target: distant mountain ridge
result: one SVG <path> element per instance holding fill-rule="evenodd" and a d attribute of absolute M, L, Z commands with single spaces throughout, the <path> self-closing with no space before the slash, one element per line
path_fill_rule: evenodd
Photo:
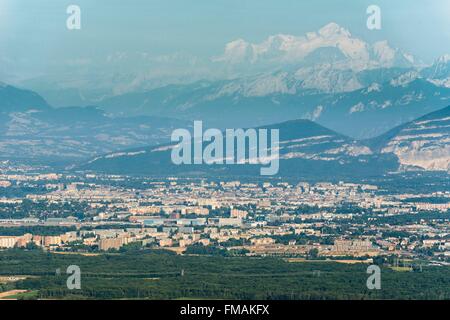
<path fill-rule="evenodd" d="M 94 107 L 81 107 L 53 108 L 41 97 L 37 93 L 3 84 L 0 88 L 0 157 L 8 159 L 70 159 L 78 159 L 89 158 L 95 155 L 130 147 L 168 142 L 172 130 L 186 124 L 183 121 L 158 117 L 143 116 L 139 117 L 115 118 L 107 116 L 104 111 Z"/>
<path fill-rule="evenodd" d="M 414 66 L 415 60 L 413 56 L 390 47 L 387 41 L 380 41 L 371 45 L 355 37 L 346 29 L 331 21 L 316 32 L 309 32 L 302 36 L 297 36 L 282 34 L 270 36 L 262 42 L 257 44 L 248 42 L 242 39 L 238 39 L 226 44 L 224 52 L 221 56 L 215 57 L 213 61 L 239 65 L 246 64 L 254 65 L 263 64 L 297 64 L 306 60 L 311 62 L 311 56 L 319 50 L 326 49 L 333 49 L 333 61 L 341 63 L 340 67 L 359 71 L 364 69 L 399 67 L 409 67 Z M 326 58 L 331 57 L 327 54 Z"/>
<path fill-rule="evenodd" d="M 450 56 L 445 54 L 428 67 L 410 54 L 392 46 L 386 41 L 370 43 L 351 34 L 349 30 L 333 22 L 315 31 L 300 35 L 279 34 L 270 36 L 257 44 L 239 38 L 225 45 L 223 53 L 211 58 L 197 59 L 189 55 L 177 54 L 156 59 L 157 69 L 151 68 L 146 63 L 153 61 L 149 53 L 120 53 L 106 57 L 108 70 L 87 68 L 75 70 L 68 79 L 35 79 L 25 83 L 66 106 L 63 100 L 75 101 L 79 105 L 96 105 L 114 117 L 145 116 L 169 117 L 187 121 L 202 120 L 215 127 L 255 127 L 297 119 L 309 119 L 356 139 L 373 138 L 401 124 L 448 105 L 450 98 Z M 193 68 L 191 76 L 182 72 L 177 79 L 164 76 L 158 72 L 152 74 L 151 70 L 169 69 L 174 66 L 182 69 L 185 65 Z M 130 60 L 139 62 L 139 70 L 128 69 Z M 90 70 L 91 74 L 85 74 L 82 70 Z"/>
<path fill-rule="evenodd" d="M 309 120 L 293 120 L 278 124 L 261 127 L 257 129 L 279 129 L 280 137 L 280 170 L 278 176 L 311 176 L 324 177 L 333 173 L 336 177 L 351 176 L 369 176 L 382 174 L 386 169 L 395 170 L 398 166 L 396 157 L 388 154 L 374 155 L 368 147 L 352 139 L 321 126 Z M 168 174 L 179 175 L 196 175 L 200 174 L 224 176 L 229 175 L 259 175 L 260 164 L 249 164 L 231 165 L 219 164 L 209 165 L 205 164 L 197 165 L 176 165 L 172 163 L 171 158 L 172 149 L 176 144 L 164 145 L 126 150 L 97 157 L 82 165 L 75 168 L 79 170 L 84 170 L 102 173 L 121 174 L 137 174 L 160 175 Z"/>
<path fill-rule="evenodd" d="M 375 137 L 401 124 L 448 105 L 450 98 L 450 55 L 444 55 L 427 67 L 412 55 L 390 46 L 386 40 L 370 44 L 355 37 L 346 29 L 335 23 L 329 23 L 316 32 L 310 32 L 302 36 L 280 34 L 271 36 L 258 44 L 239 39 L 226 44 L 223 54 L 213 58 L 217 71 L 225 64 L 236 76 L 232 79 L 200 81 L 188 84 L 170 85 L 149 90 L 142 89 L 138 92 L 130 92 L 101 100 L 98 105 L 109 113 L 116 115 L 130 114 L 141 115 L 162 115 L 187 120 L 201 120 L 209 122 L 211 126 L 228 127 L 232 126 L 253 127 L 302 118 L 313 120 L 327 127 L 357 139 L 363 139 Z"/>
<path fill-rule="evenodd" d="M 335 178 L 340 177 L 367 177 L 381 175 L 391 172 L 409 170 L 449 171 L 450 158 L 450 106 L 443 109 L 433 112 L 396 128 L 374 139 L 357 141 L 308 120 L 294 120 L 262 127 L 266 129 L 280 129 L 280 170 L 278 176 Z M 258 175 L 258 165 L 176 165 L 171 162 L 171 151 L 175 144 L 132 149 L 97 157 L 76 168 L 78 169 L 106 173 L 129 174 L 144 174 L 155 175 L 162 174 L 187 175 L 191 174 L 222 175 Z"/>
<path fill-rule="evenodd" d="M 196 81 L 205 80 L 212 82 L 255 77 L 260 74 L 284 71 L 295 75 L 295 79 L 304 82 L 304 87 L 329 92 L 345 92 L 361 89 L 365 85 L 356 80 L 355 75 L 360 72 L 381 69 L 401 68 L 406 69 L 420 69 L 424 64 L 410 54 L 392 46 L 386 41 L 369 43 L 351 34 L 349 30 L 331 21 L 317 31 L 312 31 L 302 35 L 277 34 L 269 36 L 260 43 L 252 43 L 243 39 L 236 39 L 224 45 L 223 53 L 212 57 L 199 57 L 178 53 L 156 57 L 144 52 L 120 52 L 109 55 L 86 68 L 73 68 L 69 78 L 54 78 L 50 75 L 24 81 L 20 84 L 44 94 L 53 105 L 60 106 L 83 104 L 96 104 L 102 100 L 129 93 L 143 92 L 173 84 L 191 84 Z M 332 75 L 334 86 L 327 82 L 328 75 Z M 131 65 L 129 61 L 138 62 Z M 108 65 L 103 65 L 106 60 Z"/>
<path fill-rule="evenodd" d="M 172 129 L 181 126 L 189 126 L 193 120 L 201 120 L 209 127 L 227 128 L 240 127 L 259 127 L 299 119 L 310 120 L 353 139 L 368 139 L 376 137 L 398 126 L 450 105 L 450 55 L 439 57 L 431 66 L 426 66 L 411 55 L 383 41 L 369 43 L 352 35 L 348 30 L 335 23 L 330 23 L 316 31 L 299 36 L 281 34 L 269 36 L 258 44 L 239 39 L 226 44 L 223 53 L 212 58 L 209 67 L 216 76 L 202 78 L 200 71 L 194 77 L 183 73 L 183 79 L 168 79 L 163 74 L 153 79 L 151 74 L 128 70 L 127 60 L 141 58 L 143 71 L 146 61 L 153 59 L 146 53 L 131 53 L 108 56 L 108 63 L 111 68 L 120 67 L 111 74 L 100 69 L 79 68 L 66 79 L 52 79 L 51 83 L 41 78 L 28 82 L 32 87 L 36 86 L 57 101 L 75 101 L 80 104 L 63 104 L 70 107 L 56 109 L 37 93 L 0 83 L 0 151 L 5 156 L 90 158 L 95 155 L 141 146 L 167 142 Z M 154 60 L 161 65 L 165 63 L 187 65 L 197 66 L 197 60 L 188 55 L 177 54 Z M 96 107 L 76 107 L 76 105 L 92 105 Z M 92 74 L 85 74 L 83 70 L 91 70 Z"/>
<path fill-rule="evenodd" d="M 200 82 L 189 85 L 175 85 L 140 93 L 132 93 L 105 100 L 99 104 L 101 108 L 114 115 L 157 115 L 188 120 L 203 120 L 216 127 L 253 127 L 300 118 L 313 120 L 334 130 L 359 139 L 374 137 L 387 131 L 396 126 L 446 106 L 450 100 L 450 88 L 438 86 L 425 79 L 417 77 L 415 73 L 398 70 L 390 70 L 381 75 L 380 69 L 370 73 L 366 72 L 360 76 L 367 82 L 382 78 L 391 80 L 382 83 L 373 82 L 365 88 L 343 93 L 325 93 L 312 89 L 302 88 L 302 82 L 293 79 L 286 71 L 250 79 L 239 79 L 234 81 L 208 82 Z"/>
<path fill-rule="evenodd" d="M 383 85 L 376 84 L 358 91 L 341 94 L 338 100 L 334 95 L 315 94 L 310 96 L 322 99 L 323 108 L 309 109 L 309 119 L 289 120 L 281 123 L 259 126 L 267 129 L 280 128 L 280 175 L 307 174 L 321 175 L 336 171 L 346 175 L 359 174 L 381 174 L 388 171 L 405 170 L 448 170 L 450 155 L 450 107 L 435 111 L 416 119 L 405 123 L 406 117 L 401 118 L 405 105 L 412 109 L 414 99 L 420 101 L 426 97 L 431 101 L 446 102 L 446 88 L 439 88 L 424 79 L 403 76 Z M 170 163 L 170 145 L 166 145 L 173 130 L 181 127 L 190 128 L 193 122 L 151 116 L 111 117 L 97 107 L 72 107 L 56 109 L 50 106 L 36 93 L 2 84 L 1 90 L 5 98 L 0 114 L 0 150 L 5 158 L 77 159 L 81 161 L 102 154 L 79 168 L 107 172 L 160 174 L 173 172 L 184 173 L 186 169 Z M 375 102 L 384 97 L 385 90 L 403 93 L 392 104 L 395 108 L 388 114 L 404 120 L 401 125 L 374 139 L 358 141 L 312 121 L 319 119 L 324 122 L 336 123 L 334 120 L 361 114 L 364 110 L 372 123 L 377 123 L 379 111 L 389 109 L 370 104 L 357 104 L 358 99 L 365 95 Z M 213 166 L 190 166 L 188 172 L 202 172 L 208 174 L 254 174 L 258 168 L 251 166 Z M 278 96 L 278 114 L 268 113 L 273 121 L 294 115 L 298 105 L 284 100 L 288 96 Z M 266 97 L 254 97 L 258 111 L 240 109 L 238 122 L 247 116 L 264 115 L 264 111 L 273 109 L 273 101 L 267 110 L 258 100 Z M 199 96 L 203 96 L 209 89 L 209 84 L 197 83 Z M 426 106 L 409 111 L 408 116 L 428 110 Z M 186 92 L 182 86 L 174 86 L 170 91 L 177 89 L 182 97 Z M 216 113 L 216 117 L 225 117 L 230 110 L 226 109 Z M 407 92 L 413 93 L 405 99 Z M 236 116 L 230 111 L 230 118 Z M 152 145 L 157 147 L 140 147 Z"/>

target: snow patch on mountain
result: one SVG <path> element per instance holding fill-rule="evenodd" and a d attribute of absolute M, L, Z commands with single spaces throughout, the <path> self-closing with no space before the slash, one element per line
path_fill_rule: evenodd
<path fill-rule="evenodd" d="M 331 149 L 327 150 L 326 153 L 331 154 L 337 154 L 344 153 L 349 156 L 355 157 L 363 155 L 370 155 L 374 153 L 367 146 L 363 146 L 352 144 L 344 144 L 343 146 L 339 148 Z"/>
<path fill-rule="evenodd" d="M 449 78 L 443 79 L 428 79 L 429 82 L 437 86 L 441 87 L 450 88 L 450 76 Z"/>
<path fill-rule="evenodd" d="M 403 74 L 398 77 L 393 79 L 390 81 L 390 85 L 394 87 L 402 86 L 404 87 L 421 76 L 419 74 L 417 71 L 411 71 Z"/>
<path fill-rule="evenodd" d="M 109 159 L 107 158 L 112 158 L 130 156 L 134 156 L 142 154 L 144 154 L 147 152 L 144 150 L 140 151 L 132 152 L 119 152 L 106 155 L 104 158 Z"/>
<path fill-rule="evenodd" d="M 380 92 L 382 87 L 380 84 L 376 83 L 372 83 L 371 85 L 367 87 L 364 91 L 364 94 L 367 94 L 373 92 Z"/>
<path fill-rule="evenodd" d="M 349 113 L 350 114 L 357 112 L 363 112 L 365 109 L 365 105 L 361 102 L 359 102 L 359 103 L 355 105 L 350 108 Z"/>

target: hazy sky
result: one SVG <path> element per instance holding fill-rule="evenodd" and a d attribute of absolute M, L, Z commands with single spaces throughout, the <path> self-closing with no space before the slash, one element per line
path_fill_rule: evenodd
<path fill-rule="evenodd" d="M 101 60 L 119 52 L 145 52 L 151 55 L 183 54 L 206 58 L 223 53 L 224 44 L 239 37 L 251 42 L 259 42 L 271 35 L 280 33 L 298 35 L 317 30 L 328 22 L 335 22 L 350 30 L 352 34 L 369 42 L 387 39 L 392 46 L 413 54 L 429 63 L 439 56 L 450 52 L 450 0 L 369 0 L 318 0 L 310 1 L 288 0 L 75 0 L 68 1 L 64 0 L 0 0 L 0 77 L 14 77 L 24 78 L 45 72 L 48 68 L 61 68 L 60 72 L 64 72 L 64 66 L 69 63 L 82 64 L 91 60 Z M 382 8 L 382 28 L 379 32 L 366 29 L 366 7 L 374 3 Z M 81 6 L 81 31 L 69 31 L 66 27 L 66 9 L 71 3 Z"/>

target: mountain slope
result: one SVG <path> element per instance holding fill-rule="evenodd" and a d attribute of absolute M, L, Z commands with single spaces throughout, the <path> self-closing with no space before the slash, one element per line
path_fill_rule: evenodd
<path fill-rule="evenodd" d="M 368 141 L 368 144 L 374 151 L 384 153 L 394 153 L 399 159 L 400 164 L 406 169 L 417 169 L 446 171 L 450 171 L 450 105 L 448 107 L 426 115 L 418 119 L 405 124 L 394 129 L 375 139 Z"/>
<path fill-rule="evenodd" d="M 437 59 L 434 64 L 429 67 L 425 68 L 421 71 L 421 75 L 426 78 L 431 82 L 438 85 L 445 87 L 450 88 L 450 55 L 447 54 Z"/>
<path fill-rule="evenodd" d="M 94 107 L 71 107 L 55 109 L 48 105 L 42 97 L 31 91 L 23 90 L 10 86 L 2 86 L 0 92 L 0 157 L 7 159 L 27 158 L 38 159 L 85 159 L 96 155 L 130 147 L 167 142 L 173 129 L 185 125 L 184 121 L 155 117 L 136 117 L 120 118 L 107 116 L 104 111 Z"/>
<path fill-rule="evenodd" d="M 5 84 L 0 83 L 0 113 L 17 112 L 33 109 L 36 110 L 47 110 L 51 108 L 44 99 L 36 93 L 32 91 L 21 89 Z"/>
<path fill-rule="evenodd" d="M 280 139 L 280 154 L 279 175 L 283 176 L 312 177 L 327 177 L 333 179 L 345 176 L 369 176 L 375 174 L 380 174 L 386 170 L 395 170 L 398 166 L 395 156 L 387 155 L 375 155 L 365 146 L 351 139 L 308 120 L 295 120 L 273 125 L 260 127 L 259 129 L 279 129 Z M 171 144 L 152 147 L 132 149 L 95 158 L 77 168 L 78 169 L 110 173 L 159 175 L 168 174 L 181 174 L 236 175 L 259 175 L 262 165 L 256 164 L 224 165 L 220 164 L 208 165 L 204 164 L 194 165 L 174 165 L 171 160 L 171 150 L 177 144 Z M 207 143 L 202 144 L 206 148 Z"/>
<path fill-rule="evenodd" d="M 450 167 L 450 106 L 433 112 L 397 127 L 376 138 L 362 141 L 357 141 L 335 132 L 309 120 L 296 120 L 260 127 L 266 129 L 279 129 L 280 137 L 280 162 L 278 175 L 295 177 L 336 179 L 346 177 L 369 177 L 373 175 L 381 175 L 391 171 L 413 170 L 448 171 Z M 157 175 L 162 174 L 258 175 L 261 165 L 174 165 L 171 161 L 171 150 L 176 144 L 165 145 L 127 150 L 98 157 L 80 166 L 79 169 L 110 173 L 143 174 Z"/>
<path fill-rule="evenodd" d="M 157 89 L 142 93 L 131 93 L 105 100 L 99 104 L 101 108 L 113 114 L 156 115 L 191 120 L 202 120 L 215 127 L 253 127 L 300 118 L 313 120 L 336 131 L 358 139 L 374 137 L 401 124 L 448 105 L 450 98 L 450 89 L 435 85 L 411 72 L 403 73 L 399 70 L 389 72 L 379 71 L 365 72 L 361 77 L 367 84 L 371 80 L 391 78 L 388 82 L 380 83 L 374 82 L 364 88 L 349 92 L 329 94 L 305 87 L 305 82 L 286 72 L 280 72 L 272 74 L 264 74 L 257 77 L 215 82 L 201 82 L 189 85 L 176 85 Z M 322 75 L 331 85 L 334 79 L 331 74 Z"/>

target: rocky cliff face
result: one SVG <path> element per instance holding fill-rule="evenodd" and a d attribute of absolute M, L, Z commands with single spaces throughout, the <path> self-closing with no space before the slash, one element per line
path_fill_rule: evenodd
<path fill-rule="evenodd" d="M 432 113 L 397 128 L 374 140 L 376 143 L 371 145 L 382 153 L 394 153 L 399 159 L 401 166 L 405 169 L 418 169 L 431 170 L 448 171 L 450 167 L 450 106 L 441 110 Z"/>

